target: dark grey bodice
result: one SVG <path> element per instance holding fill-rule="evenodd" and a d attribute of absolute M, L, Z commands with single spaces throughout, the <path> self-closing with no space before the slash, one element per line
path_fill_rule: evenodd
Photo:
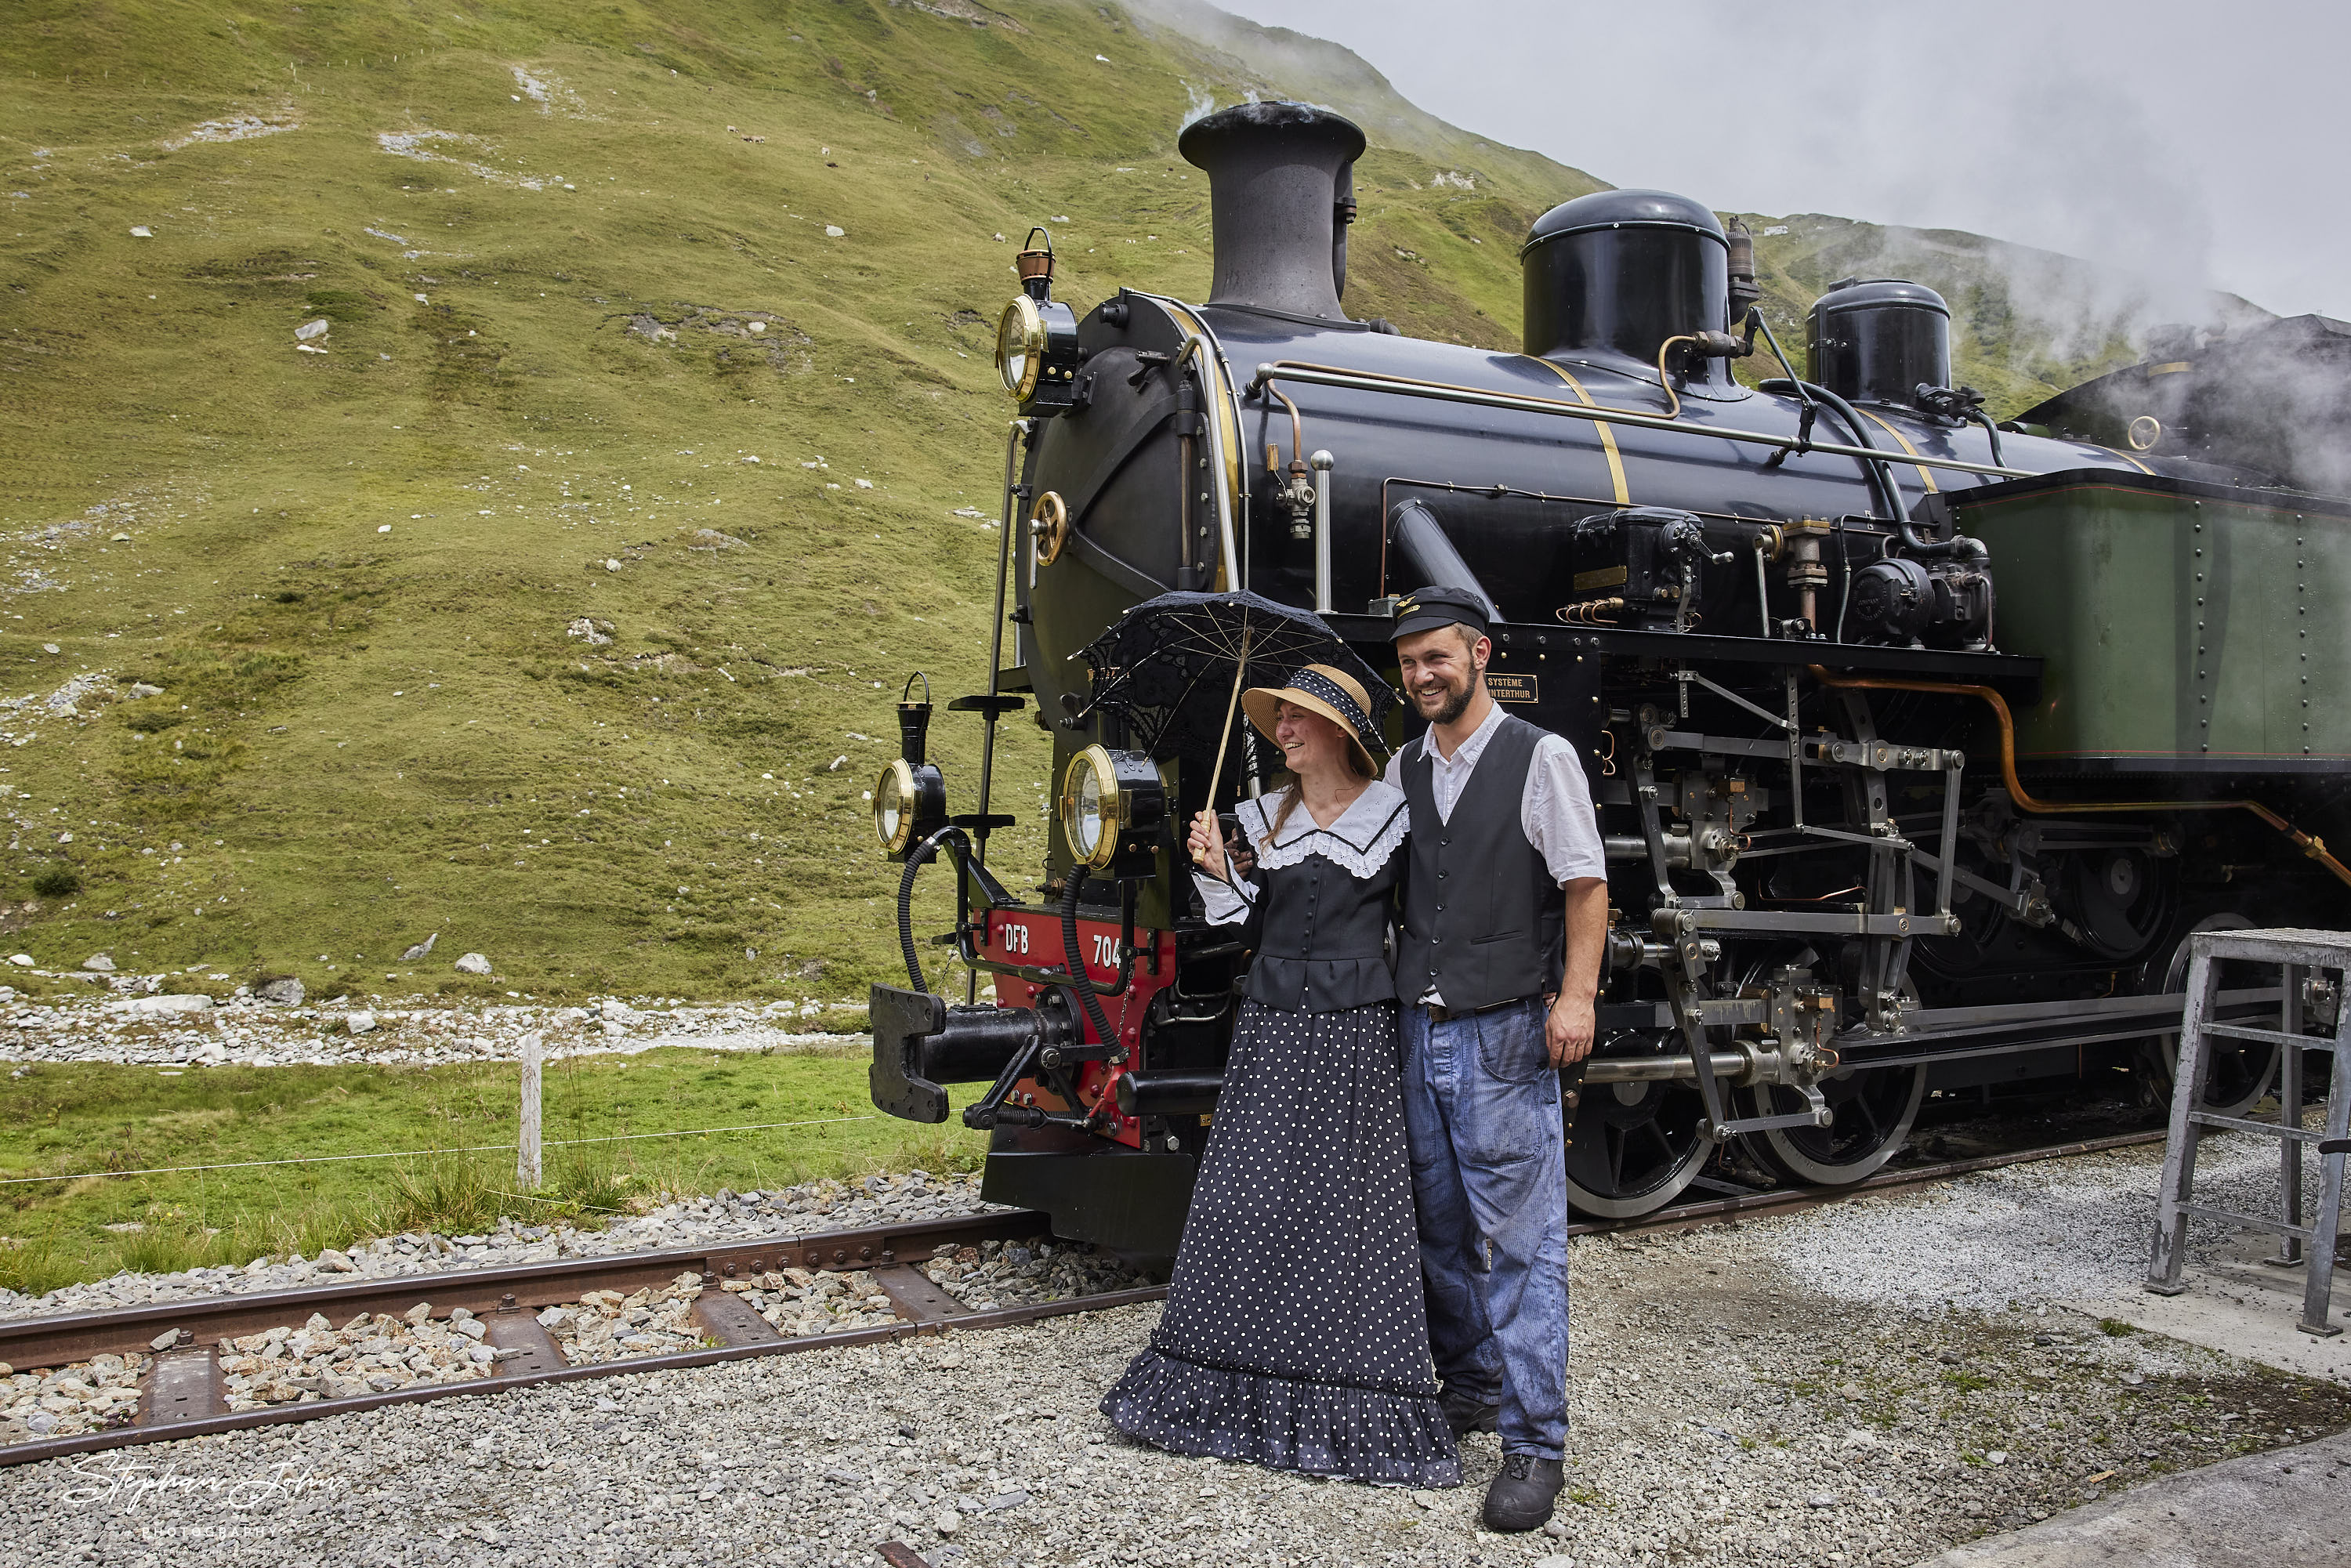
<path fill-rule="evenodd" d="M 1258 907 L 1259 951 L 1246 982 L 1246 995 L 1264 1006 L 1286 1010 L 1332 1011 L 1395 998 L 1397 995 L 1387 956 L 1387 940 L 1405 857 L 1398 852 L 1407 811 L 1400 793 L 1376 783 L 1329 828 L 1317 828 L 1301 807 L 1295 810 L 1279 846 L 1266 847 L 1261 828 L 1278 808 L 1278 798 L 1267 798 L 1262 817 L 1251 801 L 1241 814 L 1259 863 L 1250 877 Z"/>

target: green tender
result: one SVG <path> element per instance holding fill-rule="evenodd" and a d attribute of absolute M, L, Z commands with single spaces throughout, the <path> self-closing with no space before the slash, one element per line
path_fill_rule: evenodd
<path fill-rule="evenodd" d="M 2039 702 L 2017 711 L 2019 764 L 2039 769 L 2304 771 L 2340 766 L 2351 754 L 2351 501 L 2104 471 L 2079 471 L 1988 487 L 1952 497 L 1959 530 L 1988 544 L 1998 592 L 1996 635 L 2002 647 L 2043 656 L 2047 669 Z"/>

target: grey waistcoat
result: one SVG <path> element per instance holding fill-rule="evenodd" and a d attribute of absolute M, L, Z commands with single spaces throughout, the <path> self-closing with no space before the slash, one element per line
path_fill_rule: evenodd
<path fill-rule="evenodd" d="M 1536 747 L 1545 731 L 1507 714 L 1487 744 L 1447 823 L 1439 821 L 1434 799 L 1433 765 L 1419 741 L 1406 744 L 1399 778 L 1412 812 L 1396 984 L 1400 998 L 1414 1002 L 1434 988 L 1449 1009 L 1468 1011 L 1557 989 L 1563 953 L 1564 908 L 1562 894 L 1522 825 L 1522 800 Z"/>

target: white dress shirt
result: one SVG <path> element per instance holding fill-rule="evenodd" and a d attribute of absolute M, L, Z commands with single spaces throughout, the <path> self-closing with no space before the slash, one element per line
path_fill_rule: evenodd
<path fill-rule="evenodd" d="M 1539 739 L 1526 778 L 1520 806 L 1521 831 L 1543 859 L 1552 880 L 1562 886 L 1573 880 L 1606 877 L 1605 851 L 1584 773 L 1566 738 L 1547 732 Z M 1440 822 L 1447 822 L 1480 757 L 1503 720 L 1503 706 L 1496 702 L 1486 717 L 1448 760 L 1437 747 L 1433 728 L 1390 758 L 1385 782 L 1401 789 L 1401 765 L 1405 753 L 1416 745 L 1432 761 L 1432 794 Z"/>

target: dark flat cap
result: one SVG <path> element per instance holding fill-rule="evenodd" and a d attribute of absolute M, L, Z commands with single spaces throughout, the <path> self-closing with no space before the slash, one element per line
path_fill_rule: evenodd
<path fill-rule="evenodd" d="M 1391 636 L 1393 640 L 1457 623 L 1468 626 L 1477 636 L 1488 635 L 1490 627 L 1485 599 L 1473 590 L 1431 585 L 1406 594 L 1397 600 Z"/>

